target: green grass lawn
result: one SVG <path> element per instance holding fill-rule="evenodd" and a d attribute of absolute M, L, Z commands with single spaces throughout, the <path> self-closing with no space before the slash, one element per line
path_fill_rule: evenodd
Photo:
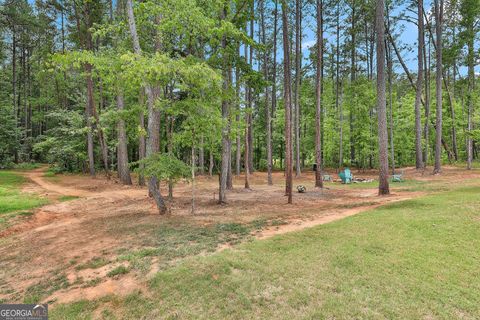
<path fill-rule="evenodd" d="M 20 190 L 21 185 L 25 182 L 25 178 L 16 173 L 8 171 L 0 171 L 0 225 L 2 218 L 6 218 L 6 214 L 12 215 L 14 212 L 31 209 L 46 203 L 47 200 L 31 194 L 22 194 Z"/>
<path fill-rule="evenodd" d="M 100 315 L 108 319 L 317 319 L 480 319 L 480 186 L 462 188 L 417 199 L 392 204 L 332 223 L 275 237 L 267 240 L 250 242 L 210 256 L 187 259 L 178 266 L 159 272 L 149 284 L 148 293 L 140 292 L 124 297 L 110 296 L 94 301 L 83 301 L 55 307 L 51 313 L 51 319 L 86 319 Z"/>

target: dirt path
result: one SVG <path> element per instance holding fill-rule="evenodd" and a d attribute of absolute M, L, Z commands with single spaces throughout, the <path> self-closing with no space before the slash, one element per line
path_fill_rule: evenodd
<path fill-rule="evenodd" d="M 126 250 L 142 250 L 156 244 L 163 236 L 160 230 L 172 225 L 190 225 L 201 228 L 222 223 L 251 223 L 258 220 L 282 222 L 276 225 L 268 224 L 252 235 L 261 239 L 330 222 L 360 213 L 388 203 L 410 199 L 427 193 L 416 191 L 395 192 L 392 196 L 378 198 L 376 189 L 360 186 L 352 188 L 330 183 L 325 190 L 316 190 L 310 186 L 313 180 L 313 173 L 306 173 L 294 183 L 306 185 L 308 190 L 306 194 L 295 194 L 293 205 L 285 205 L 283 177 L 281 172 L 274 174 L 275 186 L 266 186 L 264 173 L 256 173 L 251 176 L 252 191 L 247 192 L 242 189 L 242 177 L 235 178 L 233 191 L 228 192 L 228 206 L 219 206 L 214 199 L 218 181 L 214 178 L 200 177 L 197 182 L 197 214 L 190 215 L 190 186 L 182 183 L 175 187 L 172 214 L 160 217 L 153 202 L 147 195 L 146 189 L 138 186 L 122 186 L 113 179 L 109 181 L 100 176 L 95 179 L 85 176 L 67 175 L 50 178 L 44 176 L 45 168 L 21 173 L 33 182 L 29 187 L 32 192 L 52 195 L 75 196 L 80 198 L 65 202 L 57 201 L 37 209 L 32 217 L 23 223 L 15 225 L 0 235 L 0 298 L 6 301 L 17 302 L 39 290 L 48 295 L 41 300 L 52 302 L 71 302 L 85 297 L 93 299 L 112 293 L 127 294 L 137 289 L 145 290 L 145 283 L 159 266 L 152 263 L 141 272 L 133 272 L 113 278 L 106 276 L 111 271 L 123 264 L 118 258 Z M 412 175 L 416 180 L 446 179 L 450 182 L 465 178 L 465 172 L 453 170 L 452 177 L 442 178 Z M 104 266 L 79 268 L 95 260 L 107 262 Z M 217 249 L 229 248 L 230 244 L 226 243 Z"/>
<path fill-rule="evenodd" d="M 370 210 L 386 205 L 386 204 L 413 199 L 424 195 L 424 193 L 417 193 L 406 196 L 392 196 L 384 198 L 380 203 L 372 205 L 368 205 L 350 209 L 346 209 L 328 212 L 326 212 L 322 215 L 309 220 L 292 220 L 287 224 L 274 227 L 269 227 L 263 230 L 255 236 L 259 239 L 265 239 L 273 236 L 290 232 L 297 231 L 332 222 Z"/>
<path fill-rule="evenodd" d="M 58 185 L 46 180 L 44 177 L 45 173 L 45 168 L 40 168 L 30 171 L 21 172 L 23 175 L 35 183 L 46 191 L 50 192 L 54 192 L 63 195 L 68 196 L 83 197 L 91 195 L 91 192 L 84 190 L 62 186 Z"/>

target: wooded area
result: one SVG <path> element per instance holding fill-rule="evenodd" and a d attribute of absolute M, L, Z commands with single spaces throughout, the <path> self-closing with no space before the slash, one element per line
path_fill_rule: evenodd
<path fill-rule="evenodd" d="M 249 176 L 255 171 L 268 171 L 267 183 L 272 185 L 272 170 L 284 170 L 288 203 L 292 203 L 293 179 L 316 164 L 315 187 L 322 188 L 322 168 L 379 169 L 379 194 L 389 194 L 388 178 L 397 167 L 415 165 L 417 169 L 441 174 L 443 163 L 464 163 L 469 170 L 478 159 L 480 148 L 477 77 L 480 4 L 478 0 L 437 1 L 305 0 L 194 0 L 119 0 L 115 1 L 59 0 L 40 1 L 4 0 L 0 8 L 1 45 L 0 94 L 0 166 L 6 168 L 22 162 L 48 162 L 59 172 L 83 172 L 95 176 L 102 170 L 108 177 L 115 172 L 123 184 L 132 184 L 131 171 L 135 172 L 140 185 L 146 184 L 161 213 L 167 212 L 165 193 L 160 191 L 158 182 L 168 182 L 168 196 L 172 198 L 174 184 L 180 179 L 192 180 L 192 200 L 195 192 L 195 175 L 219 175 L 218 202 L 227 203 L 233 175 L 245 174 L 245 188 L 250 189 Z M 414 45 L 405 43 L 404 34 L 413 28 L 417 37 Z"/>

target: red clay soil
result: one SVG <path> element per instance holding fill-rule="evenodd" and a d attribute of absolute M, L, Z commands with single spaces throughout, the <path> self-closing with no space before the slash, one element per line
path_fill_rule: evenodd
<path fill-rule="evenodd" d="M 0 234 L 0 299 L 10 302 L 20 302 L 26 294 L 27 288 L 52 278 L 61 271 L 65 273 L 69 288 L 55 291 L 43 301 L 68 302 L 82 298 L 93 299 L 110 293 L 125 294 L 145 287 L 146 279 L 156 270 L 141 276 L 128 274 L 117 278 L 110 278 L 87 288 L 75 285 L 76 280 L 93 281 L 97 278 L 104 278 L 107 272 L 122 263 L 115 262 L 98 269 L 77 270 L 73 264 L 85 263 L 98 256 L 110 261 L 116 261 L 119 248 L 131 247 L 133 243 L 138 243 L 139 232 L 116 234 L 111 230 L 127 226 L 134 231 L 137 226 L 149 225 L 156 227 L 166 223 L 187 222 L 202 226 L 218 223 L 234 222 L 247 223 L 260 218 L 267 220 L 282 220 L 282 225 L 267 227 L 254 235 L 260 239 L 329 222 L 359 213 L 386 203 L 408 199 L 426 193 L 422 192 L 401 191 L 401 186 L 393 189 L 393 195 L 378 198 L 376 188 L 345 186 L 338 183 L 326 183 L 325 190 L 316 190 L 313 186 L 314 176 L 312 172 L 304 173 L 301 178 L 295 179 L 294 185 L 304 184 L 308 191 L 303 194 L 294 194 L 294 205 L 286 205 L 283 172 L 274 173 L 274 186 L 267 186 L 265 173 L 254 173 L 250 180 L 252 190 L 243 190 L 243 177 L 234 178 L 234 189 L 227 194 L 228 205 L 218 205 L 216 201 L 218 192 L 218 179 L 214 177 L 198 177 L 196 184 L 196 214 L 191 215 L 191 185 L 182 183 L 175 187 L 174 199 L 170 204 L 171 213 L 160 217 L 144 186 L 121 186 L 117 180 L 76 175 L 60 175 L 54 178 L 44 177 L 44 168 L 22 173 L 31 181 L 25 188 L 25 192 L 35 192 L 56 200 L 60 196 L 75 196 L 80 198 L 65 202 L 55 201 L 36 210 L 32 218 L 11 227 Z M 453 167 L 445 167 L 443 175 L 435 176 L 418 172 L 411 168 L 406 169 L 406 178 L 425 181 L 451 182 L 480 177 L 479 172 L 469 172 Z M 375 171 L 361 173 L 353 172 L 358 177 L 375 178 Z M 166 185 L 161 188 L 165 194 Z M 222 244 L 219 249 L 228 247 Z"/>

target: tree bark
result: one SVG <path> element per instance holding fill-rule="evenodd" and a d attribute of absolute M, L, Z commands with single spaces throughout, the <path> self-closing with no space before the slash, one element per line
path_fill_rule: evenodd
<path fill-rule="evenodd" d="M 213 174 L 214 160 L 213 152 L 211 149 L 209 152 L 209 175 L 211 178 Z"/>
<path fill-rule="evenodd" d="M 300 149 L 300 84 L 302 75 L 301 60 L 301 45 L 302 41 L 301 30 L 301 20 L 302 0 L 296 0 L 295 27 L 295 83 L 294 108 L 295 112 L 294 119 L 295 143 L 295 164 L 296 178 L 301 176 Z"/>
<path fill-rule="evenodd" d="M 87 132 L 87 151 L 89 164 L 89 168 L 90 176 L 93 177 L 95 176 L 95 171 L 94 148 L 93 135 L 92 112 L 90 98 L 91 95 L 90 92 L 91 89 L 87 89 L 88 95 L 86 106 L 86 119 L 88 131 Z M 90 73 L 91 67 L 89 64 L 85 64 L 84 68 L 88 75 L 89 71 Z M 91 81 L 91 76 L 87 78 L 87 88 L 93 87 L 93 85 L 90 85 Z"/>
<path fill-rule="evenodd" d="M 248 139 L 248 157 L 249 161 L 248 164 L 250 173 L 254 171 L 253 160 L 253 119 L 252 115 L 253 103 L 253 89 L 249 87 L 249 92 L 248 111 L 250 114 L 247 125 L 248 129 L 247 133 Z M 255 1 L 252 1 L 251 7 L 250 28 L 249 33 L 250 31 L 250 38 L 254 40 L 254 29 L 255 11 L 254 13 L 255 7 Z M 250 52 L 249 57 L 249 64 L 253 69 L 254 46 L 250 44 L 249 49 Z"/>
<path fill-rule="evenodd" d="M 249 178 L 250 172 L 250 168 L 249 163 L 250 165 L 249 152 L 249 144 L 250 142 L 248 136 L 248 127 L 250 115 L 249 113 L 246 113 L 245 118 L 246 125 L 245 134 L 245 148 L 244 157 L 245 177 L 245 186 L 244 184 L 245 189 L 250 189 L 250 183 Z"/>
<path fill-rule="evenodd" d="M 467 101 L 468 101 L 467 120 L 467 169 L 470 170 L 472 169 L 473 154 L 473 142 L 471 134 L 473 129 L 472 122 L 474 107 L 475 74 L 474 65 L 475 62 L 474 35 L 473 25 L 468 26 L 468 34 L 469 38 L 467 43 L 468 51 L 467 59 L 468 69 L 468 86 Z"/>
<path fill-rule="evenodd" d="M 429 154 L 430 126 L 430 70 L 431 66 L 430 59 L 430 42 L 429 40 L 428 53 L 428 60 L 427 57 L 427 50 L 425 45 L 424 49 L 424 53 L 425 73 L 425 116 L 424 135 L 425 139 L 424 154 L 423 158 L 424 160 L 424 168 L 426 168 L 428 163 Z"/>
<path fill-rule="evenodd" d="M 204 161 L 205 163 L 204 154 L 204 138 L 203 133 L 200 138 L 199 157 L 199 169 L 200 175 L 204 175 L 205 170 Z"/>
<path fill-rule="evenodd" d="M 155 106 L 155 97 L 153 89 L 149 84 L 145 84 L 145 90 L 147 98 L 148 108 L 147 140 L 146 145 L 146 156 L 149 156 L 159 152 L 160 126 L 160 111 Z M 133 5 L 132 0 L 127 0 L 127 10 L 129 27 L 133 43 L 134 51 L 137 55 L 142 56 L 142 51 L 140 45 L 136 27 L 135 19 L 133 11 Z M 158 186 L 158 180 L 155 176 L 151 176 L 148 181 L 149 193 L 153 196 L 160 214 L 164 214 L 167 212 L 167 208 Z"/>
<path fill-rule="evenodd" d="M 277 105 L 277 56 L 276 58 L 277 52 L 277 42 L 278 20 L 278 0 L 275 0 L 274 19 L 273 42 L 273 50 L 272 83 L 272 116 L 275 117 Z"/>
<path fill-rule="evenodd" d="M 240 68 L 237 64 L 235 71 L 235 75 L 236 95 L 237 99 L 236 100 L 236 104 L 237 112 L 235 117 L 237 126 L 240 122 L 240 107 L 241 109 L 240 102 L 241 98 L 240 97 Z M 241 134 L 240 130 L 236 129 L 236 161 L 235 165 L 236 169 L 236 174 L 237 178 L 240 174 L 241 170 Z M 237 55 L 240 56 L 240 44 L 238 44 L 237 47 Z"/>
<path fill-rule="evenodd" d="M 228 126 L 230 113 L 229 107 L 229 103 L 225 97 L 224 97 L 221 104 L 222 106 L 222 118 L 224 123 L 222 129 L 222 138 L 221 163 L 221 167 L 219 181 L 219 204 L 224 204 L 227 200 L 226 195 L 227 183 L 228 167 L 230 163 L 229 158 L 229 135 L 228 137 L 229 130 Z M 227 46 L 227 42 L 226 35 L 223 35 L 222 40 L 222 49 L 224 50 L 223 65 L 223 91 L 227 92 L 229 88 L 228 73 L 228 65 L 227 60 L 228 58 L 225 53 L 225 50 Z M 227 8 L 224 6 L 221 13 L 221 18 L 223 21 L 226 17 L 227 12 Z"/>
<path fill-rule="evenodd" d="M 315 127 L 315 159 L 316 163 L 315 182 L 315 187 L 323 188 L 322 169 L 322 138 L 321 140 L 322 133 L 321 129 L 322 105 L 322 76 L 323 54 L 323 32 L 322 28 L 323 12 L 323 0 L 316 0 L 316 21 L 317 51 L 316 80 L 316 87 L 315 85 L 316 92 Z"/>
<path fill-rule="evenodd" d="M 173 131 L 175 119 L 173 115 L 171 115 L 166 119 L 167 141 L 167 150 L 170 155 L 173 155 Z M 173 187 L 174 187 L 173 183 L 171 179 L 169 179 L 168 184 L 168 198 L 170 201 L 173 200 Z"/>
<path fill-rule="evenodd" d="M 384 29 L 384 5 L 385 7 L 384 0 L 377 0 L 376 5 L 376 21 L 377 39 L 376 43 L 377 65 L 377 102 L 378 124 L 379 154 L 379 195 L 389 195 L 388 168 L 388 141 L 386 109 L 386 101 L 385 64 L 385 52 Z"/>
<path fill-rule="evenodd" d="M 349 115 L 350 137 L 350 160 L 351 166 L 359 166 L 356 162 L 355 139 L 355 117 L 354 113 L 356 96 L 355 88 L 356 74 L 356 9 L 355 0 L 353 0 L 352 3 L 351 28 L 351 67 L 350 65 L 351 73 L 351 77 L 350 81 L 353 88 L 354 102 L 350 109 Z"/>
<path fill-rule="evenodd" d="M 117 165 L 118 175 L 122 183 L 126 185 L 131 185 L 132 183 L 130 172 L 128 164 L 128 155 L 127 136 L 125 126 L 125 121 L 121 118 L 122 116 L 121 114 L 117 124 L 117 137 L 118 141 L 117 152 Z M 117 95 L 117 108 L 120 113 L 124 110 L 124 102 L 123 93 L 119 92 Z"/>
<path fill-rule="evenodd" d="M 442 117 L 442 77 L 443 71 L 442 50 L 442 40 L 443 0 L 435 0 L 435 8 L 436 30 L 436 129 L 435 152 L 435 157 L 434 174 L 438 174 L 441 173 L 441 164 L 442 142 L 442 124 L 443 126 Z"/>
<path fill-rule="evenodd" d="M 139 142 L 139 147 L 138 151 L 139 155 L 139 160 L 141 160 L 145 158 L 146 154 L 146 139 L 144 134 L 145 126 L 145 120 L 144 111 L 142 110 L 139 112 L 139 125 L 140 129 L 139 138 L 138 144 Z M 144 186 L 145 184 L 145 180 L 144 175 L 140 173 L 138 176 L 138 182 L 140 186 Z M 140 93 L 140 97 L 139 101 L 142 109 L 144 105 L 144 88 L 142 88 Z M 141 168 L 142 169 L 144 165 L 142 163 Z"/>
<path fill-rule="evenodd" d="M 416 87 L 413 81 L 413 78 L 406 65 L 402 58 L 398 49 L 396 46 L 395 42 L 392 37 L 388 32 L 388 29 L 387 31 L 389 40 L 391 43 L 395 51 L 397 57 L 403 69 L 406 74 L 410 84 L 413 89 L 416 90 Z M 441 144 L 445 150 L 448 156 L 449 160 L 451 159 L 451 152 L 446 141 L 443 137 L 440 137 L 441 141 Z M 432 119 L 432 124 L 434 128 L 436 128 L 436 124 L 435 124 Z M 426 104 L 425 103 L 422 98 L 420 102 L 424 105 Z"/>
<path fill-rule="evenodd" d="M 195 214 L 195 147 L 193 143 L 194 139 L 192 139 L 191 154 L 191 176 L 192 180 L 191 197 L 191 213 L 192 215 Z M 192 133 L 193 138 L 194 137 L 194 133 Z"/>
<path fill-rule="evenodd" d="M 269 98 L 270 92 L 268 86 L 266 86 L 265 91 L 265 104 L 266 130 L 266 142 L 267 164 L 267 185 L 273 185 L 272 176 L 272 166 L 273 168 L 272 159 L 272 133 L 271 126 L 272 128 L 270 105 Z M 266 41 L 265 10 L 265 2 L 266 1 L 262 0 L 260 7 L 261 25 L 261 30 L 262 42 L 265 46 L 267 45 Z M 267 50 L 265 50 L 263 60 L 263 74 L 265 79 L 268 80 L 269 76 L 268 72 L 269 68 L 268 64 L 269 62 L 269 55 Z"/>
<path fill-rule="evenodd" d="M 415 109 L 415 143 L 416 165 L 416 169 L 423 169 L 424 165 L 422 155 L 422 137 L 421 116 L 420 103 L 421 105 L 423 82 L 423 62 L 424 40 L 424 33 L 423 10 L 423 0 L 418 0 L 418 52 L 417 56 L 418 62 L 418 67 L 416 88 Z"/>
<path fill-rule="evenodd" d="M 89 172 L 91 177 L 95 177 L 95 169 L 94 152 L 93 139 L 93 135 L 92 131 L 93 131 L 91 120 L 92 116 L 91 107 L 90 103 L 87 97 L 87 102 L 85 106 L 85 113 L 87 128 L 88 128 L 87 135 L 87 151 L 89 167 Z M 77 7 L 74 2 L 74 12 L 76 24 L 77 31 L 79 35 L 80 40 L 83 46 L 83 47 L 87 47 L 81 32 L 80 19 Z M 84 64 L 84 71 L 89 75 L 91 68 L 88 64 Z M 87 80 L 87 88 L 88 86 L 88 77 Z M 14 96 L 15 98 L 15 91 Z"/>
<path fill-rule="evenodd" d="M 227 190 L 233 190 L 233 183 L 232 162 L 232 150 L 231 129 L 231 122 L 232 118 L 229 114 L 228 121 L 228 156 L 227 177 Z M 232 66 L 230 65 L 229 64 L 227 73 L 228 75 L 228 79 L 229 87 L 231 87 L 233 82 L 232 70 Z M 230 111 L 231 109 L 231 105 L 232 101 L 230 98 L 228 101 L 229 106 L 228 107 Z"/>
<path fill-rule="evenodd" d="M 336 19 L 336 48 L 335 52 L 336 60 L 336 69 L 335 73 L 336 75 L 335 94 L 335 98 L 336 110 L 339 114 L 339 161 L 338 166 L 340 169 L 343 165 L 343 116 L 344 118 L 343 111 L 343 105 L 340 100 L 341 99 L 340 86 L 341 85 L 340 78 L 340 2 L 337 2 Z"/>
<path fill-rule="evenodd" d="M 94 85 L 92 75 L 92 65 L 88 63 L 85 63 L 84 67 L 86 75 L 87 89 L 87 105 L 89 117 L 94 119 L 94 122 L 90 122 L 91 128 L 94 133 L 96 131 L 99 141 L 103 164 L 104 166 L 105 172 L 108 178 L 110 177 L 108 159 L 108 150 L 103 131 L 100 126 L 98 112 L 97 114 L 94 98 Z M 86 50 L 92 51 L 94 49 L 92 35 L 89 29 L 92 25 L 90 13 L 90 8 L 88 3 L 87 3 L 84 10 L 85 14 L 85 24 L 87 28 L 85 35 L 85 41 L 84 43 Z M 89 144 L 88 148 L 92 148 L 92 154 L 93 152 L 93 137 L 91 143 L 89 140 Z M 77 24 L 80 31 L 79 25 L 80 23 L 77 16 Z"/>
<path fill-rule="evenodd" d="M 15 123 L 15 127 L 17 130 L 18 124 L 18 115 L 17 94 L 16 90 L 17 82 L 16 58 L 17 44 L 17 37 L 15 27 L 14 25 L 12 28 L 12 83 L 13 105 L 13 110 Z M 18 145 L 19 145 L 18 136 L 18 130 L 15 131 L 15 137 L 14 158 L 14 162 L 17 163 L 19 162 Z"/>
<path fill-rule="evenodd" d="M 285 146 L 286 176 L 286 194 L 288 197 L 288 203 L 292 204 L 292 180 L 293 176 L 292 167 L 292 144 L 291 99 L 291 81 L 290 58 L 289 33 L 288 30 L 288 7 L 285 0 L 282 0 L 282 17 L 283 39 L 284 69 L 284 94 L 285 116 Z"/>
<path fill-rule="evenodd" d="M 388 85 L 389 95 L 389 111 L 390 133 L 390 146 L 391 162 L 392 174 L 395 174 L 395 155 L 394 136 L 394 132 L 393 109 L 393 84 L 392 80 L 393 74 L 393 65 L 392 54 L 389 46 L 387 46 L 388 50 L 387 59 Z"/>

